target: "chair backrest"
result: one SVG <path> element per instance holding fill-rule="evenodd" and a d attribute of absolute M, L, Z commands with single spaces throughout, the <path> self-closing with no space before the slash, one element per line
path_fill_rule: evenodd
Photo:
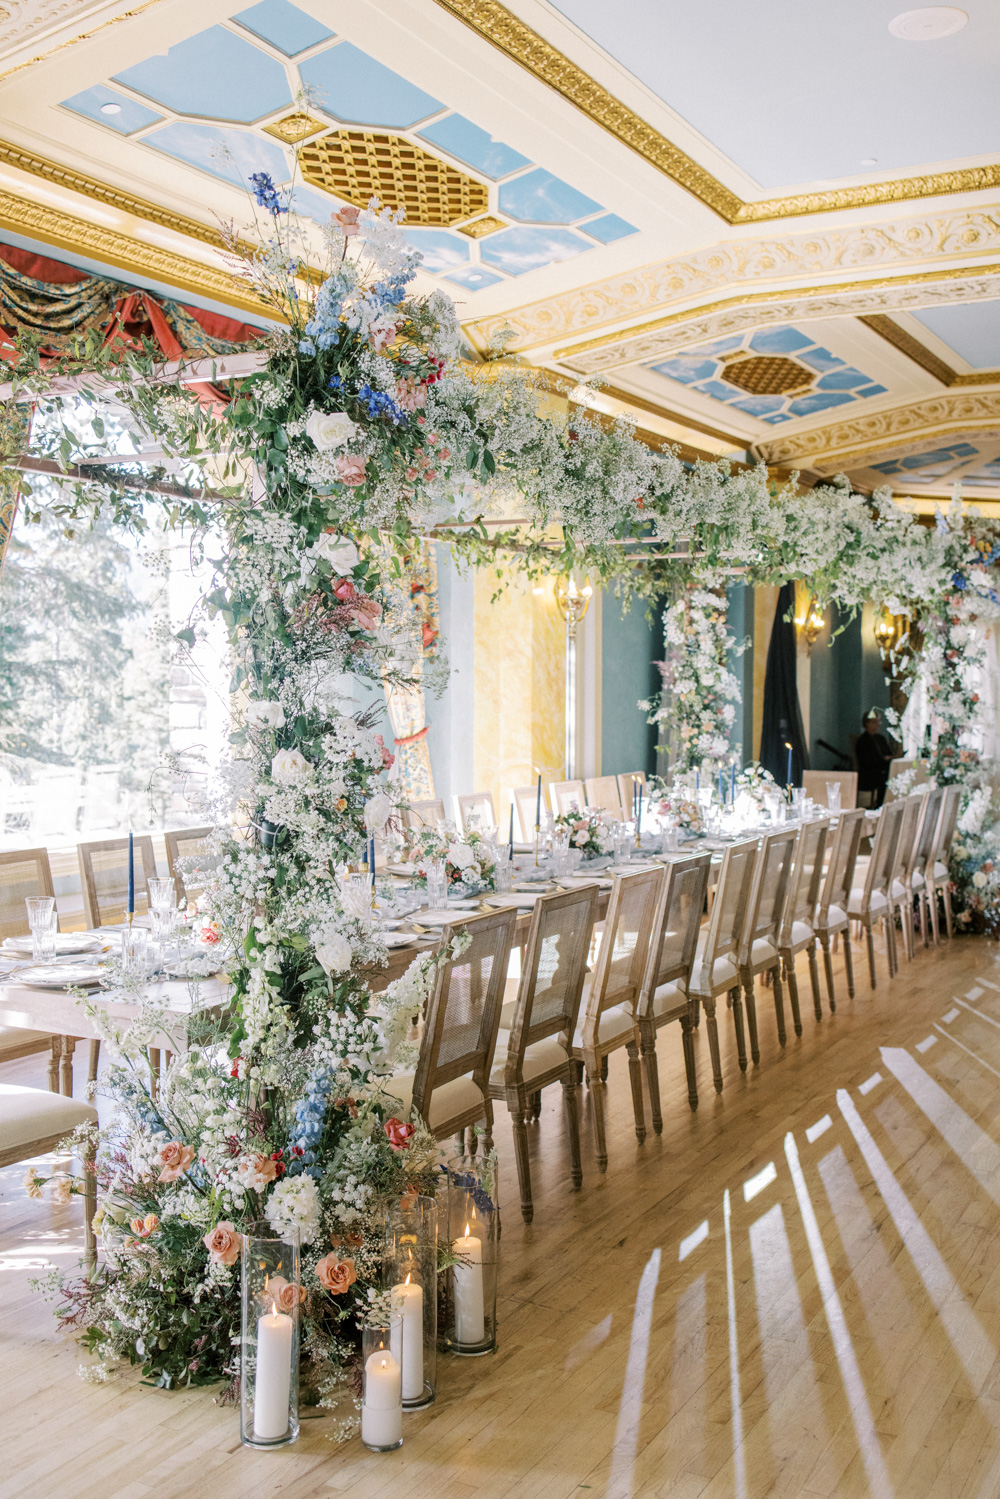
<path fill-rule="evenodd" d="M 935 862 L 946 863 L 955 834 L 961 801 L 961 790 L 959 786 L 952 785 L 945 788 L 937 832 L 935 847 L 930 863 L 932 869 Z"/>
<path fill-rule="evenodd" d="M 924 790 L 911 793 L 903 802 L 904 808 L 894 865 L 893 878 L 898 879 L 908 886 L 916 865 L 922 836 L 922 831 L 927 812 L 928 792 Z"/>
<path fill-rule="evenodd" d="M 533 843 L 537 800 L 537 785 L 531 786 L 514 787 L 511 792 L 515 813 L 515 824 L 518 841 L 529 844 Z M 543 792 L 542 808 L 544 813 L 548 805 Z"/>
<path fill-rule="evenodd" d="M 623 812 L 619 789 L 619 777 L 612 775 L 590 778 L 584 781 L 587 805 L 605 810 L 616 820 L 631 817 L 631 801 L 627 811 Z"/>
<path fill-rule="evenodd" d="M 679 980 L 686 985 L 694 960 L 711 868 L 711 854 L 703 853 L 668 864 L 667 875 L 655 917 L 638 1011 L 641 1017 L 649 1013 L 657 989 L 660 985 Z"/>
<path fill-rule="evenodd" d="M 916 849 L 915 869 L 923 870 L 934 854 L 942 809 L 945 797 L 945 790 L 941 786 L 928 790 L 924 816 Z"/>
<path fill-rule="evenodd" d="M 760 939 L 767 939 L 776 946 L 779 928 L 784 912 L 797 842 L 803 830 L 788 828 L 765 835 L 762 839 L 746 914 L 740 951 L 741 963 L 751 962 L 753 943 Z"/>
<path fill-rule="evenodd" d="M 592 1043 L 599 1030 L 600 1014 L 619 1005 L 627 1005 L 634 1010 L 640 998 L 654 922 L 666 876 L 663 866 L 629 875 L 616 876 L 607 910 L 601 944 L 586 1005 L 583 1029 L 585 1045 Z"/>
<path fill-rule="evenodd" d="M 638 772 L 619 774 L 617 778 L 620 803 L 626 820 L 631 820 L 633 815 L 634 786 L 638 784 L 641 788 L 645 798 L 646 774 L 642 771 Z"/>
<path fill-rule="evenodd" d="M 517 910 L 511 906 L 446 927 L 441 938 L 443 946 L 460 933 L 467 933 L 471 941 L 461 954 L 440 966 L 428 1001 L 412 1095 L 413 1106 L 424 1120 L 428 1120 L 431 1097 L 436 1088 L 470 1072 L 485 1097 L 495 1049 Z"/>
<path fill-rule="evenodd" d="M 405 827 L 410 828 L 428 827 L 435 828 L 438 823 L 445 820 L 445 813 L 443 799 L 426 799 L 411 802 L 403 814 Z"/>
<path fill-rule="evenodd" d="M 184 902 L 197 896 L 203 887 L 203 881 L 200 876 L 208 874 L 217 864 L 217 858 L 209 853 L 207 841 L 213 832 L 211 826 L 167 831 L 164 836 L 169 875 L 173 879 L 178 900 Z M 193 875 L 189 872 L 187 880 L 179 866 L 180 859 L 199 859 L 198 871 Z"/>
<path fill-rule="evenodd" d="M 747 839 L 729 846 L 724 853 L 709 922 L 704 954 L 704 970 L 710 977 L 715 960 L 727 955 L 737 962 L 758 853 L 758 839 Z"/>
<path fill-rule="evenodd" d="M 550 787 L 553 809 L 557 816 L 574 811 L 583 811 L 586 806 L 586 798 L 583 780 L 572 780 L 551 783 Z"/>
<path fill-rule="evenodd" d="M 801 828 L 795 849 L 795 853 L 780 930 L 780 945 L 784 946 L 792 942 L 794 923 L 814 924 L 823 876 L 824 859 L 831 825 L 824 818 L 806 822 Z"/>
<path fill-rule="evenodd" d="M 540 898 L 535 904 L 526 943 L 522 955 L 522 971 L 507 1047 L 506 1075 L 513 1081 L 519 1073 L 525 1047 L 553 1035 L 566 1033 L 566 1045 L 571 1044 L 577 1021 L 600 888 L 594 883 Z"/>
<path fill-rule="evenodd" d="M 867 909 L 874 893 L 887 894 L 899 840 L 900 826 L 904 808 L 904 801 L 896 801 L 883 806 L 879 815 L 877 829 L 868 866 L 862 897 L 862 909 Z"/>
<path fill-rule="evenodd" d="M 480 831 L 498 827 L 492 794 L 487 791 L 479 793 L 456 794 L 455 801 L 458 827 L 463 833 L 469 831 L 470 827 L 477 825 L 470 819 L 478 819 L 478 827 Z"/>
<path fill-rule="evenodd" d="M 125 920 L 127 902 L 128 836 L 119 838 L 82 843 L 77 848 L 85 915 L 88 926 L 117 925 Z M 137 834 L 134 838 L 134 892 L 136 913 L 145 914 L 149 910 L 148 881 L 158 876 L 151 836 Z"/>
<path fill-rule="evenodd" d="M 857 806 L 858 773 L 854 771 L 835 771 L 805 770 L 802 774 L 802 783 L 807 797 L 815 803 L 822 806 L 828 806 L 827 783 L 837 783 L 841 789 L 840 807 L 844 810 L 851 810 Z"/>
<path fill-rule="evenodd" d="M 25 899 L 33 897 L 52 897 L 54 892 L 48 853 L 44 847 L 0 853 L 0 940 L 28 933 L 28 925 Z"/>
<path fill-rule="evenodd" d="M 852 888 L 859 847 L 864 828 L 865 812 L 863 808 L 857 808 L 841 815 L 837 821 L 825 878 L 820 892 L 816 920 L 818 926 L 827 926 L 830 906 L 838 907 L 846 914 Z"/>

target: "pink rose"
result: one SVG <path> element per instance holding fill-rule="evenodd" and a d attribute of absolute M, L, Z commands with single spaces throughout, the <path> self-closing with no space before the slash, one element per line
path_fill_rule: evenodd
<path fill-rule="evenodd" d="M 262 1301 L 271 1301 L 279 1312 L 291 1313 L 304 1297 L 303 1287 L 294 1285 L 281 1276 L 274 1276 L 269 1279 L 262 1295 Z"/>
<path fill-rule="evenodd" d="M 352 205 L 346 205 L 331 215 L 331 220 L 338 225 L 345 238 L 355 237 L 359 231 L 358 219 L 360 210 Z"/>
<path fill-rule="evenodd" d="M 340 1259 L 336 1252 L 330 1252 L 316 1264 L 316 1273 L 321 1283 L 331 1294 L 338 1295 L 345 1293 L 357 1278 L 354 1261 L 350 1258 Z"/>
<path fill-rule="evenodd" d="M 356 455 L 346 455 L 337 459 L 334 466 L 342 482 L 350 487 L 358 487 L 366 483 L 366 461 L 364 457 Z"/>
<path fill-rule="evenodd" d="M 233 1265 L 239 1256 L 240 1250 L 240 1237 L 232 1223 L 227 1221 L 221 1221 L 203 1237 L 203 1242 L 213 1261 L 229 1266 Z"/>
<path fill-rule="evenodd" d="M 425 406 L 427 397 L 426 386 L 408 377 L 399 381 L 396 394 L 396 404 L 404 410 L 412 413 Z"/>
<path fill-rule="evenodd" d="M 194 1158 L 194 1149 L 177 1141 L 169 1141 L 160 1148 L 157 1158 L 161 1167 L 158 1180 L 164 1182 L 174 1181 L 183 1175 Z"/>
<path fill-rule="evenodd" d="M 358 595 L 353 602 L 352 619 L 359 629 L 370 630 L 381 620 L 383 610 L 380 604 L 372 598 L 364 595 Z"/>
<path fill-rule="evenodd" d="M 410 1140 L 416 1131 L 416 1127 L 411 1123 L 406 1123 L 392 1116 L 384 1125 L 385 1132 L 391 1146 L 395 1151 L 409 1148 Z"/>
<path fill-rule="evenodd" d="M 342 579 L 337 582 L 333 589 L 334 596 L 344 603 L 352 602 L 356 596 L 356 590 L 353 583 L 348 579 Z"/>
<path fill-rule="evenodd" d="M 370 330 L 369 336 L 374 350 L 380 352 L 394 342 L 397 334 L 397 325 L 393 322 L 375 324 Z"/>

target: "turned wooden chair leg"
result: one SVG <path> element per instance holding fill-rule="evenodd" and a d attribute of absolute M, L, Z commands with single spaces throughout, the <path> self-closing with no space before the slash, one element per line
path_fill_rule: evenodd
<path fill-rule="evenodd" d="M 698 1106 L 698 1098 L 696 1064 L 694 1044 L 693 1024 L 689 1015 L 681 1018 L 683 1052 L 688 1086 L 689 1103 L 692 1110 L 696 1110 Z M 657 1089 L 657 1106 L 659 1106 L 659 1097 Z"/>
<path fill-rule="evenodd" d="M 867 946 L 871 989 L 874 991 L 877 987 L 874 940 L 873 928 L 870 924 L 865 927 L 865 931 Z"/>
<path fill-rule="evenodd" d="M 84 1188 L 82 1196 L 85 1221 L 85 1258 L 88 1274 L 92 1274 L 97 1266 L 96 1238 L 93 1223 L 97 1208 L 95 1166 L 95 1149 L 91 1147 L 84 1151 L 81 1158 L 82 1162 Z"/>
<path fill-rule="evenodd" d="M 740 1071 L 746 1073 L 748 1064 L 747 1058 L 745 1034 L 744 1013 L 741 988 L 738 984 L 729 993 L 730 1007 L 732 1011 Z"/>
<path fill-rule="evenodd" d="M 810 982 L 812 990 L 815 1016 L 818 1021 L 822 1019 L 822 1004 L 817 957 L 815 940 L 807 950 L 807 959 L 809 968 Z"/>
<path fill-rule="evenodd" d="M 953 919 L 950 883 L 947 877 L 946 877 L 942 887 L 947 935 L 950 940 L 953 936 Z"/>
<path fill-rule="evenodd" d="M 848 994 L 852 1000 L 855 996 L 855 981 L 853 963 L 853 952 L 850 937 L 849 930 L 845 929 L 843 936 L 844 959 Z M 831 1002 L 831 1011 L 836 1008 Z"/>
<path fill-rule="evenodd" d="M 529 1095 L 528 1104 L 528 1118 L 537 1121 L 540 1117 L 542 1102 L 542 1093 L 540 1089 Z"/>
<path fill-rule="evenodd" d="M 656 1032 L 652 1025 L 644 1023 L 641 1032 L 641 1052 L 650 1104 L 652 1126 L 655 1133 L 661 1135 L 663 1126 L 658 1071 L 658 1063 L 656 1051 Z"/>
<path fill-rule="evenodd" d="M 62 1049 L 63 1037 L 54 1034 L 51 1038 L 51 1048 L 48 1066 L 48 1072 L 49 1092 L 59 1093 L 59 1072 Z"/>
<path fill-rule="evenodd" d="M 607 1085 L 600 1073 L 600 1063 L 594 1073 L 587 1067 L 590 1086 L 590 1095 L 593 1112 L 597 1166 L 600 1173 L 606 1173 L 608 1161 L 606 1141 L 605 1112 Z"/>
<path fill-rule="evenodd" d="M 579 1125 L 578 1086 L 571 1075 L 562 1078 L 562 1089 L 567 1122 L 571 1161 L 571 1177 L 573 1189 L 579 1191 L 582 1186 L 582 1163 Z"/>
<path fill-rule="evenodd" d="M 529 1110 L 512 1107 L 511 1111 L 516 1167 L 520 1193 L 521 1214 L 524 1222 L 530 1224 L 533 1217 L 533 1209 L 526 1123 Z"/>
<path fill-rule="evenodd" d="M 821 943 L 823 955 L 824 970 L 830 1011 L 834 1012 L 836 1008 L 833 958 L 829 934 L 825 933 L 821 938 Z"/>
<path fill-rule="evenodd" d="M 793 1026 L 796 1036 L 802 1036 L 802 1028 L 798 988 L 794 960 L 790 962 L 786 959 L 784 963 L 784 976 L 788 991 L 793 1020 Z"/>
<path fill-rule="evenodd" d="M 75 1049 L 76 1038 L 65 1035 L 62 1039 L 62 1051 L 60 1069 L 61 1092 L 63 1096 L 72 1097 L 73 1093 L 73 1057 Z"/>
<path fill-rule="evenodd" d="M 640 1145 L 644 1143 L 646 1135 L 642 1086 L 642 1070 L 637 1042 L 634 1038 L 627 1043 L 629 1075 L 632 1097 L 636 1137 Z"/>
<path fill-rule="evenodd" d="M 466 1151 L 466 1130 L 463 1128 L 456 1133 L 454 1139 L 456 1154 L 461 1157 L 465 1155 Z"/>
<path fill-rule="evenodd" d="M 488 1098 L 485 1102 L 485 1125 L 482 1136 L 484 1157 L 494 1149 L 493 1128 L 494 1121 L 492 1103 Z M 473 1131 L 473 1154 L 475 1154 L 475 1144 L 478 1136 Z"/>
<path fill-rule="evenodd" d="M 90 1040 L 89 1049 L 88 1084 L 96 1084 L 99 1070 L 100 1054 L 101 1043 L 99 1039 Z M 88 1088 L 88 1094 L 94 1090 Z"/>
<path fill-rule="evenodd" d="M 715 1003 L 714 998 L 701 1001 L 705 1011 L 710 1053 L 712 1065 L 714 1085 L 717 1093 L 721 1094 L 723 1087 L 723 1080 L 721 1068 L 721 1059 Z"/>
<path fill-rule="evenodd" d="M 154 1100 L 158 1097 L 160 1073 L 160 1048 L 149 1048 L 148 1054 L 150 1073 L 150 1095 Z"/>
<path fill-rule="evenodd" d="M 754 1065 L 759 1065 L 760 1057 L 754 983 L 752 976 L 750 982 L 745 988 L 745 1004 L 747 1028 L 750 1047 L 750 1055 Z"/>
<path fill-rule="evenodd" d="M 928 884 L 928 901 L 933 939 L 934 945 L 940 945 L 940 918 L 938 904 L 938 893 L 936 885 Z"/>

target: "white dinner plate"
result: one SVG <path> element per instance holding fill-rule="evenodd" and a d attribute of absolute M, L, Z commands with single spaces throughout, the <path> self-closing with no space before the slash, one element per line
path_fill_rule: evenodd
<path fill-rule="evenodd" d="M 20 970 L 9 976 L 13 982 L 20 985 L 55 990 L 72 988 L 96 987 L 100 983 L 104 969 L 98 965 L 77 965 L 63 964 L 51 966 L 41 965 Z"/>
<path fill-rule="evenodd" d="M 457 907 L 449 909 L 418 910 L 412 914 L 411 921 L 420 926 L 443 926 L 458 921 L 472 913 Z"/>
<path fill-rule="evenodd" d="M 499 908 L 514 906 L 521 908 L 530 908 L 541 898 L 548 894 L 554 893 L 550 890 L 536 890 L 534 891 L 514 891 L 507 894 L 494 894 L 486 897 L 486 904 L 492 907 Z"/>
<path fill-rule="evenodd" d="M 386 946 L 391 949 L 402 948 L 415 945 L 423 940 L 421 934 L 410 932 L 385 932 L 381 934 Z"/>
<path fill-rule="evenodd" d="M 57 956 L 69 956 L 100 951 L 104 945 L 98 937 L 85 933 L 55 933 L 55 952 Z M 30 935 L 6 938 L 0 946 L 0 953 L 14 957 L 32 957 L 32 943 Z"/>
<path fill-rule="evenodd" d="M 560 876 L 556 877 L 556 884 L 566 889 L 572 889 L 587 884 L 596 884 L 599 888 L 606 889 L 612 888 L 613 880 L 596 874 L 594 875 L 580 875 Z"/>
<path fill-rule="evenodd" d="M 386 865 L 386 869 L 389 874 L 407 878 L 412 877 L 416 871 L 416 866 L 412 863 L 394 863 Z"/>

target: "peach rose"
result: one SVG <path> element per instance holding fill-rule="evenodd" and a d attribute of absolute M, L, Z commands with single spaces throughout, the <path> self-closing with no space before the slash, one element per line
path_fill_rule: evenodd
<path fill-rule="evenodd" d="M 426 386 L 417 382 L 412 377 L 407 377 L 399 381 L 397 386 L 396 403 L 401 409 L 411 413 L 415 412 L 426 404 L 427 394 Z"/>
<path fill-rule="evenodd" d="M 333 1295 L 339 1295 L 345 1293 L 357 1278 L 354 1261 L 350 1258 L 340 1259 L 336 1252 L 330 1252 L 317 1263 L 316 1273 L 322 1285 Z"/>
<path fill-rule="evenodd" d="M 221 1221 L 203 1237 L 203 1242 L 211 1258 L 215 1262 L 230 1266 L 238 1259 L 240 1252 L 240 1237 L 232 1222 Z"/>
<path fill-rule="evenodd" d="M 341 230 L 345 238 L 355 237 L 359 231 L 359 209 L 351 205 L 346 205 L 331 215 L 331 219 Z"/>
<path fill-rule="evenodd" d="M 366 483 L 366 461 L 363 456 L 355 455 L 345 455 L 336 460 L 334 466 L 342 482 L 350 487 L 357 487 Z"/>
<path fill-rule="evenodd" d="M 346 1232 L 343 1236 L 337 1235 L 331 1235 L 331 1244 L 334 1249 L 338 1249 L 346 1245 L 353 1248 L 360 1248 L 363 1243 L 363 1236 L 359 1233 L 353 1232 Z"/>
<path fill-rule="evenodd" d="M 194 1149 L 177 1141 L 168 1141 L 158 1151 L 158 1159 L 161 1169 L 158 1178 L 159 1182 L 167 1182 L 176 1180 L 184 1174 L 194 1159 Z"/>
<path fill-rule="evenodd" d="M 136 1236 L 142 1238 L 149 1237 L 159 1226 L 158 1216 L 154 1213 L 150 1213 L 143 1218 L 139 1217 L 133 1218 L 130 1223 L 131 1232 Z"/>
<path fill-rule="evenodd" d="M 303 1287 L 294 1285 L 281 1276 L 274 1276 L 269 1279 L 266 1287 L 262 1293 L 262 1300 L 267 1301 L 269 1297 L 279 1312 L 291 1313 L 304 1297 Z"/>

